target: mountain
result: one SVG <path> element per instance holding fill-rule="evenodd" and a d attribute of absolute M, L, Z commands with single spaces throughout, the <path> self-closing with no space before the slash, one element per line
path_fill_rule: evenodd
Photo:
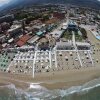
<path fill-rule="evenodd" d="M 90 7 L 98 9 L 100 9 L 100 1 L 96 0 L 12 0 L 9 4 L 2 8 L 5 9 L 3 8 L 8 9 L 10 9 L 15 8 L 21 6 L 25 6 L 35 4 L 45 4 L 49 3 L 56 4 L 69 4 L 81 6 Z"/>

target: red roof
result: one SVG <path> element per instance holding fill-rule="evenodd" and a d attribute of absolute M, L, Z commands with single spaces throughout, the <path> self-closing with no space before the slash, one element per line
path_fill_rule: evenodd
<path fill-rule="evenodd" d="M 22 36 L 16 44 L 21 47 L 22 46 L 31 38 L 33 37 L 28 35 L 23 35 L 25 36 Z"/>
<path fill-rule="evenodd" d="M 19 40 L 17 43 L 17 45 L 21 47 L 22 46 L 25 44 L 23 41 Z"/>
<path fill-rule="evenodd" d="M 33 36 L 25 35 L 21 37 L 20 40 L 25 42 L 26 41 L 28 40 Z"/>

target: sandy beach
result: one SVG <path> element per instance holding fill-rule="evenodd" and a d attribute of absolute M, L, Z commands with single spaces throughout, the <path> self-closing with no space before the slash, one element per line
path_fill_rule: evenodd
<path fill-rule="evenodd" d="M 83 84 L 87 82 L 100 77 L 100 68 L 98 67 L 92 67 L 90 68 L 82 68 L 78 70 L 79 69 L 74 70 L 76 69 L 72 70 L 62 71 L 51 73 L 46 73 L 36 74 L 34 80 L 31 76 L 19 75 L 4 73 L 0 72 L 0 85 L 12 84 L 16 84 L 14 85 L 19 88 L 25 89 L 29 87 L 30 83 L 40 83 L 40 85 L 46 87 L 48 89 L 59 89 L 68 88 L 72 86 L 78 86 Z"/>

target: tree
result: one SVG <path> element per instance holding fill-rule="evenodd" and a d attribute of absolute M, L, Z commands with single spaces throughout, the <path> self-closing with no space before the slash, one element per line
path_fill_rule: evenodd
<path fill-rule="evenodd" d="M 84 28 L 80 28 L 81 34 L 82 32 L 82 36 L 85 40 L 87 37 L 87 33 L 85 29 Z"/>
<path fill-rule="evenodd" d="M 73 13 L 69 13 L 69 17 L 74 17 L 74 14 Z"/>

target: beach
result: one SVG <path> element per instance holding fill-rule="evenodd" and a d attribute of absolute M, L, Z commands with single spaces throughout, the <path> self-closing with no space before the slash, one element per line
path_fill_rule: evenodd
<path fill-rule="evenodd" d="M 89 68 L 82 68 L 78 70 L 79 69 L 74 70 L 76 69 L 72 70 L 62 71 L 51 73 L 46 73 L 36 74 L 34 79 L 30 76 L 26 75 L 28 76 L 23 75 L 19 75 L 4 73 L 0 72 L 0 85 L 13 84 L 15 84 L 16 87 L 19 88 L 25 89 L 29 87 L 30 85 L 30 83 L 35 83 L 39 84 L 44 87 L 51 90 L 54 89 L 61 89 L 68 88 L 74 86 L 78 86 L 83 84 L 87 82 L 100 77 L 100 68 L 98 67 L 93 67 Z"/>

